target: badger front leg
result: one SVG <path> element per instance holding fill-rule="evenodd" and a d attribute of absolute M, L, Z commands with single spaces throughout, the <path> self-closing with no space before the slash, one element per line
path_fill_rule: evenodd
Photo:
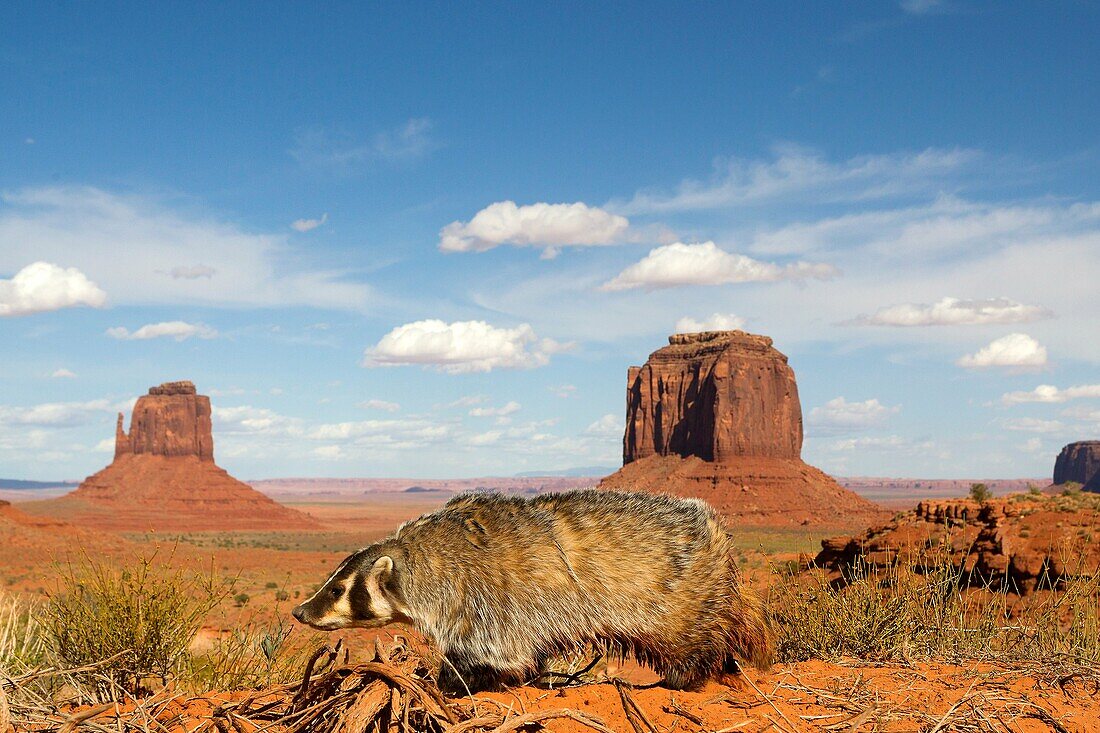
<path fill-rule="evenodd" d="M 487 690 L 497 689 L 510 677 L 507 673 L 491 666 L 474 662 L 459 654 L 451 652 L 443 655 L 438 678 L 438 686 L 446 693 L 460 696 Z"/>

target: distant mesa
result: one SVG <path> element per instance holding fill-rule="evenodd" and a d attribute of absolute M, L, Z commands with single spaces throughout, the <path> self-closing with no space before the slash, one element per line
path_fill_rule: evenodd
<path fill-rule="evenodd" d="M 1069 483 L 1080 484 L 1083 490 L 1091 492 L 1100 492 L 1100 441 L 1081 441 L 1068 444 L 1061 451 L 1056 459 L 1053 476 L 1053 482 L 1057 487 Z"/>
<path fill-rule="evenodd" d="M 601 488 L 661 492 L 705 498 L 733 522 L 762 525 L 864 526 L 889 514 L 882 508 L 841 487 L 833 478 L 800 460 L 803 435 L 801 407 L 795 377 L 786 357 L 773 347 L 772 339 L 739 331 L 712 331 L 669 336 L 669 344 L 650 355 L 644 366 L 628 368 L 626 422 L 623 446 L 623 468 L 600 482 Z"/>
<path fill-rule="evenodd" d="M 168 382 L 152 388 L 135 403 L 128 433 L 124 429 L 124 415 L 117 415 L 115 458 L 109 466 L 86 479 L 75 491 L 57 499 L 26 504 L 28 511 L 59 517 L 74 524 L 118 531 L 183 531 L 257 529 L 307 529 L 319 526 L 315 519 L 280 504 L 234 478 L 214 463 L 210 397 L 198 394 L 194 384 L 188 381 Z"/>

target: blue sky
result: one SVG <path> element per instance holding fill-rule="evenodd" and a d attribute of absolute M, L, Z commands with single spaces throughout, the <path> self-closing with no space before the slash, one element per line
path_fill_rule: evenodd
<path fill-rule="evenodd" d="M 1061 444 L 1100 434 L 1100 176 L 1100 8 L 1096 5 L 908 1 L 861 4 L 485 4 L 149 6 L 27 3 L 0 8 L 0 429 L 0 476 L 78 479 L 107 463 L 114 413 L 154 383 L 188 377 L 213 398 L 218 461 L 238 476 L 467 476 L 618 463 L 626 372 L 678 330 L 729 325 L 771 335 L 797 371 L 807 428 L 804 458 L 836 474 L 935 477 L 1046 475 Z"/>

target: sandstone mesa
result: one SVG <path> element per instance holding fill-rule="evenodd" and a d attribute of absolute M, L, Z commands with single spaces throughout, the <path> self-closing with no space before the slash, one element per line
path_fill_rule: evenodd
<path fill-rule="evenodd" d="M 668 345 L 651 354 L 644 366 L 628 369 L 626 425 L 623 448 L 624 468 L 601 481 L 600 488 L 673 493 L 679 496 L 704 498 L 732 521 L 743 524 L 810 526 L 862 526 L 885 519 L 887 511 L 847 490 L 822 471 L 801 461 L 803 435 L 802 414 L 795 377 L 786 356 L 773 347 L 771 338 L 738 331 L 713 331 L 671 335 Z"/>

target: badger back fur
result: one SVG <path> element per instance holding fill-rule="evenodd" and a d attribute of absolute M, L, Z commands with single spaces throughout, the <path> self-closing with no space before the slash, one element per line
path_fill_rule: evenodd
<path fill-rule="evenodd" d="M 737 671 L 737 660 L 764 668 L 771 660 L 771 637 L 762 601 L 739 581 L 731 540 L 713 509 L 704 502 L 648 494 L 582 490 L 527 499 L 493 494 L 467 494 L 452 499 L 442 509 L 402 525 L 392 537 L 351 555 L 312 598 L 293 611 L 298 620 L 328 629 L 408 621 L 433 641 L 444 655 L 439 682 L 454 692 L 520 681 L 538 673 L 549 657 L 587 645 L 606 648 L 654 667 L 673 688 L 694 687 L 710 677 Z"/>

